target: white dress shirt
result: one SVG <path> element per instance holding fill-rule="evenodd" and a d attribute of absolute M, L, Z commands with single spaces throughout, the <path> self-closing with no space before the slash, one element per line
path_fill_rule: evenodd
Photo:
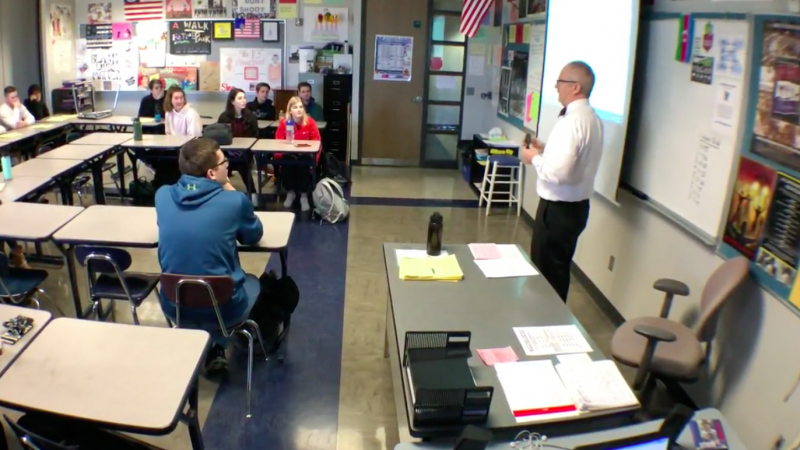
<path fill-rule="evenodd" d="M 600 162 L 603 148 L 603 124 L 586 98 L 574 101 L 567 106 L 565 115 L 557 121 L 551 133 L 543 154 L 534 156 L 532 164 L 537 173 L 537 192 L 539 197 L 552 201 L 576 202 L 589 199 L 594 189 L 594 182 Z"/>
<path fill-rule="evenodd" d="M 0 107 L 0 124 L 12 131 L 21 120 L 30 125 L 34 124 L 36 120 L 32 114 L 21 104 L 13 109 L 4 102 Z"/>

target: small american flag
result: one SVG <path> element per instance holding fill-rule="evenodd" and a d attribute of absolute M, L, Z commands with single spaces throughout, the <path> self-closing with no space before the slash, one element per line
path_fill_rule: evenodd
<path fill-rule="evenodd" d="M 125 21 L 132 22 L 151 20 L 162 20 L 164 12 L 164 0 L 125 0 L 124 7 L 124 13 Z"/>
<path fill-rule="evenodd" d="M 259 39 L 261 31 L 261 24 L 260 19 L 237 19 L 237 27 L 235 30 L 235 39 Z"/>
<path fill-rule="evenodd" d="M 461 33 L 471 38 L 474 37 L 478 30 L 485 15 L 493 2 L 493 0 L 464 0 L 461 17 L 460 30 Z"/>

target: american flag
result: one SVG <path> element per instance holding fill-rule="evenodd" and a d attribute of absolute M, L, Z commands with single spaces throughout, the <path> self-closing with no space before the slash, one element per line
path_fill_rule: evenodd
<path fill-rule="evenodd" d="M 261 32 L 261 24 L 260 19 L 237 19 L 237 27 L 235 30 L 235 39 L 259 39 Z"/>
<path fill-rule="evenodd" d="M 149 20 L 162 20 L 164 12 L 164 0 L 125 0 L 124 5 L 124 16 L 126 21 L 135 22 Z"/>
<path fill-rule="evenodd" d="M 460 30 L 461 33 L 471 38 L 474 37 L 478 30 L 484 17 L 492 3 L 494 0 L 464 0 L 461 17 Z"/>

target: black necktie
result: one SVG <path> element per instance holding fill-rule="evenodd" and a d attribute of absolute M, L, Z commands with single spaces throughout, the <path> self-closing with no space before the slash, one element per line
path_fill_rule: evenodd
<path fill-rule="evenodd" d="M 567 107 L 563 107 L 560 112 L 558 117 L 564 117 L 567 111 Z"/>

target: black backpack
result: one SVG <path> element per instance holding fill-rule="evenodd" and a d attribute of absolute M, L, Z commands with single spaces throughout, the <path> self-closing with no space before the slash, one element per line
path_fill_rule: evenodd
<path fill-rule="evenodd" d="M 278 278 L 273 270 L 260 276 L 259 280 L 261 289 L 257 300 L 250 314 L 250 319 L 258 324 L 268 351 L 272 351 L 276 345 L 281 332 L 281 327 L 295 310 L 299 302 L 299 290 L 297 285 L 291 277 L 287 276 Z"/>
<path fill-rule="evenodd" d="M 233 141 L 233 133 L 230 125 L 218 123 L 207 125 L 203 130 L 203 137 L 212 139 L 217 142 L 220 146 L 225 145 L 231 145 Z"/>
<path fill-rule="evenodd" d="M 347 169 L 344 164 L 335 157 L 332 153 L 325 152 L 322 154 L 321 165 L 321 179 L 329 178 L 335 181 L 343 187 L 348 185 L 351 181 L 348 175 Z"/>

